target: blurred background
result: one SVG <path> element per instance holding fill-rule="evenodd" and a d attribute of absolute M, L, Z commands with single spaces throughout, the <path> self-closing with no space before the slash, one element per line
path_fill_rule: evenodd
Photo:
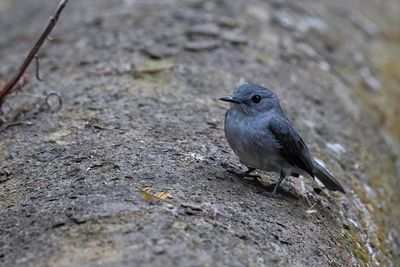
<path fill-rule="evenodd" d="M 186 1 L 180 0 L 120 0 L 74 1 L 70 0 L 54 30 L 39 52 L 41 81 L 37 80 L 35 62 L 26 71 L 21 88 L 8 95 L 0 110 L 0 266 L 285 266 L 326 265 L 339 266 L 397 266 L 400 258 L 398 222 L 400 218 L 400 147 L 400 2 L 396 0 L 337 0 L 333 1 L 245 0 Z M 241 171 L 240 163 L 227 144 L 223 132 L 223 120 L 227 106 L 217 100 L 242 82 L 260 83 L 277 93 L 287 114 L 308 144 L 313 154 L 322 161 L 344 186 L 348 194 L 342 195 L 323 190 L 309 178 L 290 178 L 284 183 L 285 197 L 269 200 L 258 193 L 263 188 L 259 183 L 237 178 L 231 171 Z M 59 1 L 19 0 L 0 0 L 0 85 L 14 74 L 53 14 Z M 171 195 L 167 201 L 150 198 L 142 188 Z M 272 184 L 277 176 L 259 172 L 261 185 Z M 53 100 L 47 103 L 45 97 L 52 93 L 59 95 L 62 105 Z"/>

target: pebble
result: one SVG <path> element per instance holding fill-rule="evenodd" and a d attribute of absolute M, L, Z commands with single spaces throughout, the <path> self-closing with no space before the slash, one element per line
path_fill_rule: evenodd
<path fill-rule="evenodd" d="M 350 17 L 351 20 L 357 28 L 359 28 L 363 33 L 369 37 L 373 37 L 379 34 L 379 30 L 380 31 L 377 25 L 371 21 L 369 20 L 358 12 L 353 12 Z"/>
<path fill-rule="evenodd" d="M 202 40 L 200 41 L 189 41 L 185 44 L 184 48 L 187 50 L 192 51 L 197 51 L 212 50 L 218 47 L 219 45 L 220 44 L 216 41 L 212 41 Z"/>
<path fill-rule="evenodd" d="M 220 30 L 218 26 L 214 24 L 210 23 L 207 24 L 197 25 L 187 31 L 187 34 L 190 35 L 204 35 L 208 36 L 215 37 L 220 35 Z"/>
<path fill-rule="evenodd" d="M 381 84 L 377 78 L 373 76 L 369 68 L 365 67 L 360 70 L 360 74 L 363 80 L 364 85 L 370 90 L 374 92 L 379 92 L 381 88 Z"/>
<path fill-rule="evenodd" d="M 327 143 L 327 148 L 331 150 L 337 154 L 340 155 L 344 154 L 346 151 L 346 150 L 341 144 L 337 143 Z"/>
<path fill-rule="evenodd" d="M 233 44 L 246 44 L 247 42 L 247 41 L 246 37 L 242 34 L 236 31 L 225 31 L 227 32 L 223 32 L 221 36 L 221 39 L 229 42 Z"/>

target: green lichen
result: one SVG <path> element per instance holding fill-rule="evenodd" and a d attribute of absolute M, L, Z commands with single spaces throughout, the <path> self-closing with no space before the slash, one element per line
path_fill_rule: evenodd
<path fill-rule="evenodd" d="M 369 266 L 370 264 L 370 260 L 368 252 L 364 245 L 364 243 L 359 235 L 356 231 L 352 230 L 351 230 L 344 232 L 346 239 L 350 240 L 350 248 L 351 252 L 350 252 L 354 257 L 358 259 L 358 263 L 362 266 Z"/>
<path fill-rule="evenodd" d="M 368 228 L 364 220 L 360 218 L 361 229 L 363 230 L 365 235 L 369 236 L 370 240 L 370 244 L 377 252 L 376 258 L 379 263 L 389 264 L 389 259 L 393 257 L 392 253 L 386 241 L 387 236 L 389 227 L 385 219 L 385 211 L 377 206 L 377 203 L 384 203 L 383 195 L 377 194 L 377 199 L 371 199 L 363 189 L 359 187 L 355 192 L 364 205 L 367 207 L 373 219 L 375 224 L 377 227 L 377 231 L 374 233 L 369 233 Z"/>

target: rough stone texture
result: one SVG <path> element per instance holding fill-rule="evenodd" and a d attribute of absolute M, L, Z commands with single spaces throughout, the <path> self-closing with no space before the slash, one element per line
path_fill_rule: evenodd
<path fill-rule="evenodd" d="M 371 1 L 256 1 L 101 0 L 70 1 L 52 35 L 54 40 L 46 43 L 40 53 L 42 82 L 34 80 L 34 67 L 28 70 L 29 82 L 21 91 L 9 96 L 2 108 L 2 121 L 0 125 L 0 266 L 298 266 L 399 265 L 399 226 L 399 119 L 400 33 L 398 28 L 400 5 L 397 0 Z M 323 191 L 309 178 L 288 178 L 284 184 L 285 193 L 281 198 L 269 199 L 259 193 L 266 189 L 257 182 L 236 177 L 231 171 L 240 171 L 240 164 L 227 145 L 223 133 L 223 122 L 226 105 L 216 100 L 220 96 L 229 94 L 234 86 L 243 81 L 250 81 L 266 85 L 278 94 L 287 113 L 308 143 L 314 155 L 321 159 L 343 184 L 348 193 L 344 195 Z M 5 80 L 15 71 L 55 7 L 55 1 L 2 0 L 0 4 L 0 80 Z M 144 186 L 173 195 L 169 202 L 146 202 L 137 190 Z M 62 94 L 63 108 L 52 114 L 43 97 L 53 91 Z M 260 172 L 262 184 L 272 184 L 278 177 Z"/>

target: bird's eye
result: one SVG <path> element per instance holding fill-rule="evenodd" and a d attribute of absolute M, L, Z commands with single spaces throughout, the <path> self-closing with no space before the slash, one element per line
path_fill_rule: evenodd
<path fill-rule="evenodd" d="M 255 95 L 253 96 L 252 96 L 251 100 L 252 102 L 257 104 L 258 103 L 261 101 L 261 97 L 259 95 Z"/>

